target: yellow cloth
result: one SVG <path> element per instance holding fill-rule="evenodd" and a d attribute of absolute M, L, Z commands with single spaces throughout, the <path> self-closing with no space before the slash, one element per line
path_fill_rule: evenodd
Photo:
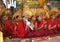
<path fill-rule="evenodd" d="M 46 12 L 46 17 L 49 18 L 50 18 L 50 16 L 48 12 Z"/>
<path fill-rule="evenodd" d="M 27 10 L 23 12 L 23 16 L 28 16 L 29 19 L 32 15 L 32 11 L 31 10 Z"/>
<path fill-rule="evenodd" d="M 3 42 L 3 34 L 4 33 L 0 32 L 0 42 Z"/>

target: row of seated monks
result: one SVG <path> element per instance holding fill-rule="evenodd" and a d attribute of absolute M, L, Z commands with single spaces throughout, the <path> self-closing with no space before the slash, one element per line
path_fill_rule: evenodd
<path fill-rule="evenodd" d="M 33 15 L 33 16 L 31 16 L 31 18 L 28 18 L 29 16 L 27 13 L 26 15 L 22 15 L 22 19 L 20 20 L 20 17 L 19 16 L 17 16 L 11 21 L 8 20 L 8 15 L 6 14 L 1 15 L 1 19 L 0 19 L 0 27 L 2 27 L 2 32 L 3 32 L 3 35 L 4 37 L 9 37 L 9 36 L 12 36 L 13 37 L 13 36 L 19 37 L 19 38 L 32 38 L 32 37 L 52 36 L 56 34 L 59 34 L 60 33 L 60 15 L 56 16 L 56 14 L 54 12 L 50 14 L 50 18 L 48 19 L 46 18 L 46 16 L 45 16 L 46 14 L 43 11 L 42 13 L 38 13 L 39 15 L 36 16 Z M 32 30 L 26 23 L 27 23 L 26 20 L 28 20 L 29 21 L 29 23 L 32 23 L 32 24 L 29 24 L 32 25 L 33 23 L 34 26 Z M 0 29 L 1 29 L 1 28 Z"/>

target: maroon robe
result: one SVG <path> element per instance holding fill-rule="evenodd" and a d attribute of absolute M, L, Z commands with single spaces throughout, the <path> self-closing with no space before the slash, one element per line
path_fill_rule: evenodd
<path fill-rule="evenodd" d="M 53 20 L 53 23 L 51 19 L 50 19 L 48 20 L 47 21 L 47 26 L 51 25 L 52 28 L 55 24 L 56 26 L 56 27 L 52 29 L 47 31 L 48 35 L 56 35 L 54 34 L 59 32 L 57 30 L 57 26 L 58 24 L 57 19 Z"/>
<path fill-rule="evenodd" d="M 3 34 L 6 38 L 6 36 L 11 36 L 12 34 L 12 26 L 11 26 L 9 21 L 7 20 L 6 19 L 3 23 L 4 27 L 3 30 Z"/>
<path fill-rule="evenodd" d="M 45 35 L 46 32 L 45 31 L 42 27 L 41 29 L 34 31 L 31 32 L 26 36 L 30 38 L 33 37 L 43 37 L 41 36 Z M 40 28 L 41 26 L 45 21 L 45 19 L 43 23 L 43 20 L 39 22 L 37 26 L 37 28 Z"/>
<path fill-rule="evenodd" d="M 17 30 L 12 33 L 14 34 L 20 38 L 24 38 L 25 34 L 25 29 L 23 21 L 21 21 L 17 26 Z"/>

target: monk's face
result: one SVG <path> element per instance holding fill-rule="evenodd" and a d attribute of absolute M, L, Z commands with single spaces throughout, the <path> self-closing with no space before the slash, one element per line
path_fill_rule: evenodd
<path fill-rule="evenodd" d="M 8 16 L 3 16 L 3 20 L 8 20 Z"/>
<path fill-rule="evenodd" d="M 20 21 L 20 16 L 16 19 L 19 21 Z"/>
<path fill-rule="evenodd" d="M 45 15 L 42 16 L 44 20 L 46 17 Z"/>
<path fill-rule="evenodd" d="M 33 15 L 32 20 L 36 20 L 36 16 L 35 18 Z"/>
<path fill-rule="evenodd" d="M 42 17 L 40 15 L 37 19 L 39 20 L 37 21 L 41 21 L 42 19 Z"/>
<path fill-rule="evenodd" d="M 55 15 L 52 15 L 51 18 L 54 19 L 56 18 Z"/>
<path fill-rule="evenodd" d="M 45 19 L 46 17 L 46 13 L 44 11 L 42 14 L 42 18 Z"/>

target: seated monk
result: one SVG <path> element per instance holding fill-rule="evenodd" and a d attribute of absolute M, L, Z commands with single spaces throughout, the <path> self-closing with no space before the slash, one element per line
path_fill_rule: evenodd
<path fill-rule="evenodd" d="M 57 28 L 58 24 L 57 19 L 55 16 L 55 14 L 51 14 L 51 18 L 47 20 L 48 32 L 49 32 L 48 35 L 53 35 L 57 33 L 58 33 Z"/>
<path fill-rule="evenodd" d="M 12 35 L 12 27 L 8 19 L 8 15 L 3 14 L 1 17 L 2 19 L 2 23 L 4 26 L 3 25 L 4 29 L 3 27 L 3 33 L 4 37 L 8 37 Z"/>

